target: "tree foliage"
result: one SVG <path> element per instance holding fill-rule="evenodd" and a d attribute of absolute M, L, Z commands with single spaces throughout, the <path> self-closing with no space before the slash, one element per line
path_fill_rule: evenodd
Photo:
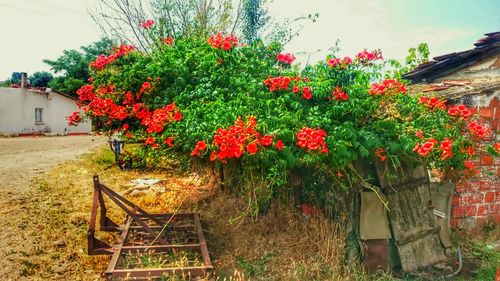
<path fill-rule="evenodd" d="M 47 87 L 49 82 L 53 81 L 53 77 L 51 73 L 44 71 L 40 71 L 42 72 L 36 72 L 29 76 L 29 80 L 31 85 L 37 87 Z"/>
<path fill-rule="evenodd" d="M 161 161 L 167 156 L 217 166 L 231 166 L 242 182 L 240 186 L 253 204 L 250 212 L 255 215 L 260 206 L 285 186 L 291 171 L 295 169 L 309 169 L 327 174 L 337 181 L 339 187 L 349 187 L 356 181 L 363 181 L 352 164 L 362 159 L 376 159 L 388 165 L 398 166 L 403 160 L 441 170 L 449 179 L 473 175 L 477 171 L 470 159 L 477 151 L 476 144 L 489 133 L 473 120 L 472 111 L 463 105 L 446 108 L 446 102 L 435 98 L 407 95 L 405 85 L 394 79 L 383 79 L 385 64 L 379 51 L 361 51 L 354 57 L 337 57 L 335 53 L 328 55 L 326 60 L 300 70 L 292 65 L 293 55 L 281 54 L 282 46 L 276 42 L 266 46 L 261 40 L 242 47 L 233 36 L 224 37 L 218 34 L 206 40 L 191 38 L 180 38 L 162 44 L 154 43 L 151 53 L 140 53 L 125 45 L 109 57 L 101 57 L 94 64 L 93 83 L 82 87 L 78 92 L 86 117 L 76 113 L 70 117 L 70 122 L 76 123 L 87 117 L 94 118 L 101 126 L 101 131 L 109 134 L 120 133 L 127 141 L 144 143 L 142 152 L 147 157 Z M 153 35 L 154 25 L 147 28 Z"/>
<path fill-rule="evenodd" d="M 49 82 L 48 86 L 54 90 L 69 94 L 75 95 L 78 88 L 85 84 L 90 75 L 88 67 L 89 63 L 94 60 L 98 56 L 102 54 L 107 54 L 111 52 L 113 45 L 113 40 L 106 38 L 104 38 L 99 41 L 93 43 L 87 46 L 83 46 L 78 50 L 64 50 L 62 55 L 54 60 L 46 59 L 42 61 L 51 66 L 51 70 L 60 75 L 53 80 Z"/>

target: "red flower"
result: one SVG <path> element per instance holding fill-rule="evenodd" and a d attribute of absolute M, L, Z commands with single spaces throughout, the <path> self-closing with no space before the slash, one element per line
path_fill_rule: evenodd
<path fill-rule="evenodd" d="M 279 76 L 271 78 L 269 75 L 268 78 L 264 81 L 264 85 L 268 87 L 271 92 L 282 90 L 288 90 L 290 82 L 292 81 L 292 77 Z"/>
<path fill-rule="evenodd" d="M 441 143 L 440 148 L 442 151 L 442 155 L 441 160 L 445 160 L 452 157 L 453 156 L 452 151 L 452 141 L 447 138 L 445 138 Z"/>
<path fill-rule="evenodd" d="M 174 137 L 171 136 L 171 137 L 166 138 L 164 142 L 164 144 L 169 145 L 167 146 L 172 147 L 174 146 L 173 141 L 174 141 Z"/>
<path fill-rule="evenodd" d="M 433 150 L 434 146 L 439 142 L 433 138 L 430 139 L 421 145 L 419 144 L 421 143 L 417 143 L 413 150 L 414 151 L 415 151 L 420 155 L 424 157 L 427 157 L 429 153 Z"/>
<path fill-rule="evenodd" d="M 428 98 L 424 96 L 421 96 L 419 99 L 418 103 L 420 103 L 425 105 L 430 108 L 436 108 L 445 110 L 446 109 L 445 102 L 446 104 L 446 100 L 441 100 L 436 97 Z"/>
<path fill-rule="evenodd" d="M 383 81 L 381 82 L 383 83 L 373 83 L 368 94 L 378 96 L 376 95 L 391 94 L 405 93 L 406 91 L 406 87 L 401 83 L 395 79 L 387 79 Z"/>
<path fill-rule="evenodd" d="M 174 38 L 170 36 L 163 39 L 164 44 L 169 45 L 173 45 L 174 42 Z"/>
<path fill-rule="evenodd" d="M 203 141 L 198 141 L 195 147 L 191 153 L 191 156 L 201 156 L 200 153 L 200 152 L 204 151 L 207 147 L 206 143 Z"/>
<path fill-rule="evenodd" d="M 134 50 L 134 47 L 130 45 L 122 45 L 117 48 L 114 49 L 112 53 L 108 56 L 102 54 L 97 57 L 96 57 L 95 61 L 92 62 L 88 65 L 92 68 L 96 70 L 100 70 L 104 69 L 107 65 L 113 62 L 120 57 L 121 57 L 129 53 Z"/>
<path fill-rule="evenodd" d="M 377 156 L 380 160 L 380 161 L 384 162 L 387 158 L 386 154 L 385 156 L 385 152 L 384 148 L 379 148 L 374 152 L 375 156 Z"/>
<path fill-rule="evenodd" d="M 181 121 L 183 117 L 181 113 L 178 111 L 175 112 L 173 117 L 175 121 Z"/>
<path fill-rule="evenodd" d="M 325 139 L 327 135 L 325 131 L 319 128 L 315 129 L 304 127 L 297 133 L 296 138 L 297 136 L 297 141 L 296 145 L 300 147 L 309 151 L 319 151 L 326 154 L 328 153 L 328 149 L 325 142 Z"/>
<path fill-rule="evenodd" d="M 348 95 L 337 86 L 336 87 L 335 89 L 332 89 L 333 97 L 334 95 L 334 100 L 341 101 L 348 101 Z"/>
<path fill-rule="evenodd" d="M 147 138 L 145 142 L 146 145 L 149 145 L 153 147 L 158 147 L 158 145 L 155 141 L 155 137 L 153 136 L 151 136 Z"/>
<path fill-rule="evenodd" d="M 122 129 L 123 131 L 128 130 L 129 126 L 129 124 L 123 124 Z"/>
<path fill-rule="evenodd" d="M 246 150 L 247 150 L 249 154 L 253 155 L 253 154 L 257 153 L 258 149 L 258 146 L 256 142 L 253 142 L 251 143 L 246 146 Z"/>
<path fill-rule="evenodd" d="M 448 108 L 448 114 L 452 116 L 458 117 L 459 116 L 463 118 L 463 119 L 467 119 L 472 116 L 473 113 L 471 109 L 470 109 L 466 106 L 462 104 Z"/>
<path fill-rule="evenodd" d="M 82 122 L 83 119 L 82 118 L 80 114 L 80 112 L 76 111 L 71 114 L 71 115 L 67 117 L 69 127 L 70 126 L 77 126 L 78 123 Z"/>
<path fill-rule="evenodd" d="M 471 161 L 467 160 L 464 163 L 464 167 L 468 169 L 472 174 L 477 174 L 478 172 L 479 171 L 475 170 L 475 166 Z"/>
<path fill-rule="evenodd" d="M 151 88 L 151 83 L 149 82 L 144 82 L 141 87 L 140 91 L 138 91 L 142 94 L 148 92 Z"/>
<path fill-rule="evenodd" d="M 475 135 L 481 139 L 484 139 L 486 136 L 487 128 L 484 127 L 475 122 L 472 122 L 467 126 L 470 132 Z"/>
<path fill-rule="evenodd" d="M 276 143 L 276 148 L 279 150 L 277 151 L 281 151 L 284 147 L 284 145 L 282 141 L 283 140 L 278 140 Z"/>
<path fill-rule="evenodd" d="M 493 145 L 495 152 L 500 153 L 500 143 L 496 143 Z"/>
<path fill-rule="evenodd" d="M 421 130 L 418 131 L 414 133 L 416 134 L 414 134 L 416 138 L 417 137 L 421 139 L 425 139 L 424 138 L 423 134 Z"/>
<path fill-rule="evenodd" d="M 268 135 L 264 135 L 260 140 L 261 145 L 264 146 L 268 146 L 272 145 L 273 140 L 272 137 L 273 136 Z"/>
<path fill-rule="evenodd" d="M 300 91 L 300 87 L 299 86 L 295 86 L 292 88 L 292 92 L 294 93 L 298 93 Z"/>
<path fill-rule="evenodd" d="M 304 99 L 309 100 L 312 98 L 312 95 L 310 87 L 304 87 L 303 89 L 303 93 L 302 95 Z"/>
<path fill-rule="evenodd" d="M 213 47 L 217 49 L 222 49 L 226 51 L 230 50 L 238 45 L 238 40 L 235 36 L 231 34 L 227 37 L 223 37 L 223 35 L 219 33 L 218 33 L 208 38 L 208 43 Z"/>
<path fill-rule="evenodd" d="M 289 53 L 281 54 L 283 53 L 278 53 L 277 56 L 277 61 L 282 62 L 286 64 L 292 64 L 295 59 L 296 59 L 294 55 Z"/>
<path fill-rule="evenodd" d="M 379 59 L 383 59 L 382 56 L 381 52 L 377 50 L 372 52 L 370 52 L 365 49 L 364 50 L 364 51 L 357 54 L 356 58 L 361 61 L 363 62 L 367 62 Z"/>
<path fill-rule="evenodd" d="M 150 19 L 151 20 L 147 20 L 141 23 L 141 27 L 145 29 L 149 29 L 153 24 L 154 26 L 155 21 Z"/>

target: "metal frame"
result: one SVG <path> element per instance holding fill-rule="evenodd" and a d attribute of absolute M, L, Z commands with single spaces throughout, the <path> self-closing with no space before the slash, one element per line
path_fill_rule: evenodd
<path fill-rule="evenodd" d="M 103 275 L 109 280 L 115 280 L 125 276 L 128 280 L 141 280 L 151 278 L 157 278 L 174 274 L 181 274 L 191 277 L 203 277 L 212 276 L 213 270 L 203 232 L 199 215 L 195 213 L 163 214 L 150 214 L 99 182 L 99 177 L 94 175 L 93 180 L 94 188 L 93 201 L 88 233 L 88 255 L 112 255 L 110 262 Z M 158 253 L 167 252 L 183 251 L 190 250 L 200 253 L 203 266 L 132 269 L 125 269 L 119 268 L 120 258 L 127 253 L 142 253 L 148 251 L 153 251 Z M 127 217 L 124 225 L 120 226 L 107 217 L 107 211 L 104 199 L 104 194 L 126 213 Z M 180 244 L 168 243 L 169 234 L 172 230 L 179 231 L 190 231 L 196 234 L 196 243 Z M 95 234 L 98 209 L 100 213 L 99 225 L 101 231 L 121 232 L 117 244 L 110 245 L 96 238 Z M 131 233 L 144 238 L 154 238 L 150 245 L 134 245 L 129 240 Z M 192 221 L 193 226 L 168 226 L 169 223 L 178 219 Z"/>

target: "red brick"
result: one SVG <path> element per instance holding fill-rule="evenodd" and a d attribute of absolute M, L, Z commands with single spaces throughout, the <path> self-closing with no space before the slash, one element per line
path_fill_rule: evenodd
<path fill-rule="evenodd" d="M 493 116 L 494 111 L 493 108 L 487 107 L 481 107 L 480 110 L 480 116 L 486 118 L 492 118 Z"/>
<path fill-rule="evenodd" d="M 451 205 L 454 206 L 458 206 L 460 201 L 460 196 L 453 196 L 452 198 Z M 494 197 L 495 195 L 492 191 L 492 195 L 493 199 L 491 200 L 494 200 Z"/>
<path fill-rule="evenodd" d="M 464 183 L 458 183 L 455 185 L 455 189 L 457 193 L 461 193 L 465 192 L 466 188 Z M 500 168 L 499 170 L 499 176 L 500 174 Z"/>
<path fill-rule="evenodd" d="M 476 215 L 479 216 L 486 216 L 488 214 L 489 210 L 489 209 L 488 205 L 479 205 L 481 206 L 477 206 L 477 210 Z"/>
<path fill-rule="evenodd" d="M 499 99 L 496 97 L 495 97 L 490 101 L 490 105 L 488 106 L 493 107 L 500 107 L 500 99 Z"/>
<path fill-rule="evenodd" d="M 500 118 L 497 118 L 493 119 L 491 126 L 491 130 L 493 131 L 497 131 L 500 130 Z M 500 112 L 500 110 L 496 110 L 499 112 Z"/>
<path fill-rule="evenodd" d="M 461 195 L 460 205 L 471 205 L 479 203 L 483 203 L 483 195 L 484 194 L 476 192 L 478 193 L 472 193 L 464 194 L 462 197 Z"/>
<path fill-rule="evenodd" d="M 495 198 L 495 193 L 493 192 L 487 192 L 486 194 L 485 192 L 484 201 L 485 202 L 493 202 Z"/>
<path fill-rule="evenodd" d="M 473 205 L 475 206 L 469 206 L 465 207 L 465 215 L 468 216 L 475 216 L 477 211 L 477 206 Z"/>
<path fill-rule="evenodd" d="M 453 208 L 453 218 L 459 218 L 464 216 L 465 214 L 465 207 L 463 206 L 460 206 Z"/>
<path fill-rule="evenodd" d="M 494 216 L 492 217 L 494 222 L 497 224 L 500 224 L 500 214 L 496 215 L 492 215 Z"/>
<path fill-rule="evenodd" d="M 489 166 L 493 164 L 493 157 L 489 155 L 483 154 L 481 157 L 481 165 L 485 166 Z"/>
<path fill-rule="evenodd" d="M 458 227 L 460 220 L 456 218 L 452 218 L 451 220 L 450 218 L 450 226 L 455 228 L 459 228 Z"/>
<path fill-rule="evenodd" d="M 491 186 L 490 181 L 481 181 L 480 184 L 480 190 L 483 191 L 487 191 L 491 190 Z"/>
<path fill-rule="evenodd" d="M 500 201 L 500 191 L 496 191 L 495 194 L 495 201 Z"/>
<path fill-rule="evenodd" d="M 489 213 L 492 214 L 500 214 L 500 204 L 496 203 L 498 204 L 494 204 L 490 205 L 489 209 Z"/>

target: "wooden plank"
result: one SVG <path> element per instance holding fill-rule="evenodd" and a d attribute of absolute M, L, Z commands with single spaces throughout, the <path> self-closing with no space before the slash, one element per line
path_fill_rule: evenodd
<path fill-rule="evenodd" d="M 403 271 L 407 272 L 411 272 L 424 267 L 443 261 L 447 259 L 439 238 L 438 232 L 434 232 L 433 234 L 427 235 L 406 244 L 399 244 L 398 247 L 399 254 Z"/>

